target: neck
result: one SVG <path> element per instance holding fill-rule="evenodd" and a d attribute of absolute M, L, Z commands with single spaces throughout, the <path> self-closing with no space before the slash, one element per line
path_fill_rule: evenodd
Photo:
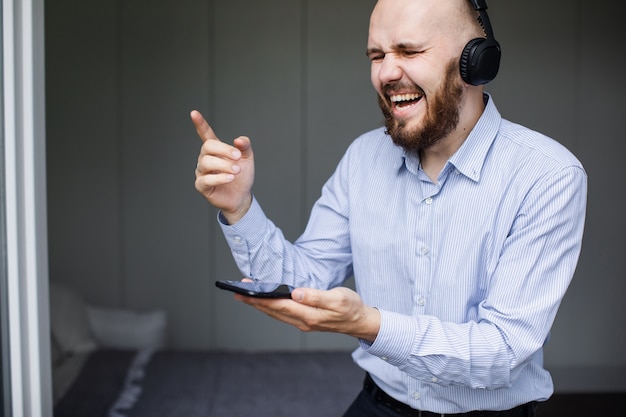
<path fill-rule="evenodd" d="M 483 97 L 483 88 L 468 87 L 466 91 L 466 96 L 459 115 L 459 122 L 455 130 L 443 139 L 432 146 L 425 149 L 420 152 L 420 160 L 422 169 L 434 183 L 437 183 L 437 178 L 447 162 L 450 158 L 462 145 L 465 141 L 483 113 L 485 107 L 485 103 Z"/>

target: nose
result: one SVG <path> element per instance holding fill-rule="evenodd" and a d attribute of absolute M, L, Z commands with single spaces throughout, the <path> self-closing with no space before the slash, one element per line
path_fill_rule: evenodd
<path fill-rule="evenodd" d="M 379 64 L 378 73 L 378 78 L 382 85 L 398 81 L 402 78 L 402 74 L 403 72 L 399 62 L 396 57 L 392 54 L 386 54 Z"/>

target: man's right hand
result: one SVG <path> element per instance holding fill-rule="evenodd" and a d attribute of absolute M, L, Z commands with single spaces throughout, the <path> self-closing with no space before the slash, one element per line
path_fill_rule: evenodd
<path fill-rule="evenodd" d="M 242 218 L 250 207 L 252 200 L 252 187 L 254 180 L 254 161 L 250 138 L 242 136 L 235 139 L 232 146 L 221 141 L 198 110 L 193 110 L 190 114 L 191 119 L 202 142 L 201 148 L 196 169 L 196 176 L 195 187 L 212 205 L 221 210 L 224 217 L 230 224 L 234 224 Z"/>

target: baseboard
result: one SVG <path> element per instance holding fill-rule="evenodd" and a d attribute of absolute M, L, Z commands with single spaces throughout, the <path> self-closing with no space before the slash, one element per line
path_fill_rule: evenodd
<path fill-rule="evenodd" d="M 553 368 L 549 369 L 553 377 L 555 388 L 555 393 L 597 393 L 626 392 L 626 367 L 613 367 L 609 368 L 595 367 L 579 367 L 577 368 L 570 367 L 566 368 Z"/>

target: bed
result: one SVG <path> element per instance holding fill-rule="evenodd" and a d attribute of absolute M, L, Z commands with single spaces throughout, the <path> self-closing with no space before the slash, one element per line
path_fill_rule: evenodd
<path fill-rule="evenodd" d="M 265 353 L 198 352 L 178 351 L 148 351 L 98 350 L 89 355 L 77 379 L 55 405 L 54 417 L 103 417 L 186 416 L 190 417 L 211 416 L 300 416 L 340 416 L 359 391 L 363 374 L 352 362 L 348 352 Z"/>
<path fill-rule="evenodd" d="M 271 416 L 340 416 L 360 391 L 364 373 L 353 363 L 350 353 L 345 351 L 295 352 L 256 352 L 185 351 L 166 349 L 162 343 L 166 320 L 161 312 L 136 313 L 125 311 L 97 310 L 85 305 L 77 294 L 61 286 L 51 285 L 51 313 L 54 407 L 54 417 L 135 417 L 158 416 L 170 417 Z M 86 310 L 84 317 L 76 313 L 77 308 Z"/>

